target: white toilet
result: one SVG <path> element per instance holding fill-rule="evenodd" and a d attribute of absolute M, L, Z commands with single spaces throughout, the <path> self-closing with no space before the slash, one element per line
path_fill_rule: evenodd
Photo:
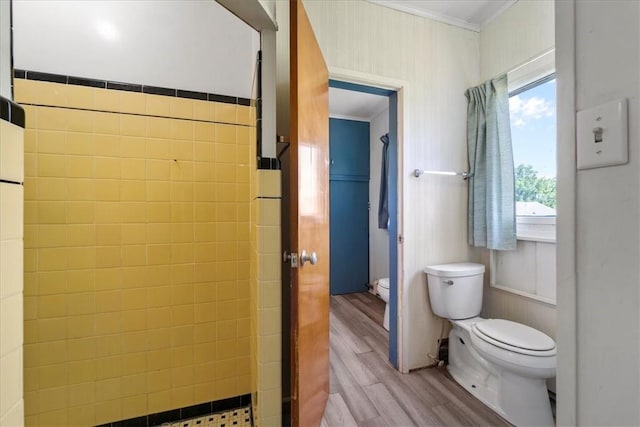
<path fill-rule="evenodd" d="M 377 287 L 377 293 L 380 298 L 386 303 L 384 315 L 383 326 L 388 332 L 389 328 L 389 303 L 388 305 L 389 299 L 389 278 L 383 278 L 378 280 Z"/>
<path fill-rule="evenodd" d="M 518 323 L 500 319 L 485 319 L 478 317 L 482 307 L 484 265 L 471 263 L 455 263 L 427 267 L 424 271 L 428 276 L 428 286 L 432 310 L 436 315 L 449 319 L 452 325 L 449 337 L 449 362 L 448 369 L 452 377 L 468 391 L 507 420 L 517 426 L 553 426 L 554 422 L 545 380 L 556 376 L 556 346 L 554 340 L 538 330 Z"/>

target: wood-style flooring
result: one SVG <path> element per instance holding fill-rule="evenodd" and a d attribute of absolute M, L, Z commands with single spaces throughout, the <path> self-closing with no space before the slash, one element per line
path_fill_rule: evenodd
<path fill-rule="evenodd" d="M 331 367 L 330 394 L 322 423 L 322 427 L 355 426 L 510 426 L 507 422 L 481 403 L 454 381 L 444 368 L 426 368 L 403 374 L 393 368 L 388 361 L 388 333 L 382 326 L 384 303 L 370 293 L 338 295 L 330 298 L 330 363 Z"/>

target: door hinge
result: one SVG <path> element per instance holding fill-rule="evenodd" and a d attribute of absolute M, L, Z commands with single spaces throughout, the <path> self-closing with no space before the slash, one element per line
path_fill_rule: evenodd
<path fill-rule="evenodd" d="M 286 251 L 283 252 L 283 263 L 290 262 L 291 268 L 298 268 L 298 254 L 294 252 L 293 253 L 289 253 Z"/>
<path fill-rule="evenodd" d="M 401 245 L 403 243 L 404 239 L 402 235 L 398 235 L 398 241 Z"/>

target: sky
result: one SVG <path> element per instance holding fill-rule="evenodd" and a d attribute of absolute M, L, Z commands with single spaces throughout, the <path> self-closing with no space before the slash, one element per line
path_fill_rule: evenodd
<path fill-rule="evenodd" d="M 556 105 L 555 100 L 556 82 L 552 80 L 510 98 L 511 132 L 515 167 L 521 164 L 531 164 L 539 176 L 556 177 Z"/>

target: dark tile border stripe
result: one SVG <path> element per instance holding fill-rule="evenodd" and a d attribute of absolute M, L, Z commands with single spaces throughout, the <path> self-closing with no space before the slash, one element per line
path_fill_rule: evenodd
<path fill-rule="evenodd" d="M 225 103 L 244 106 L 251 106 L 251 100 L 246 98 L 237 97 L 193 91 L 129 83 L 108 81 L 79 77 L 69 76 L 33 71 L 15 69 L 13 78 L 42 81 L 66 84 L 110 89 L 175 97 L 208 101 Z"/>
<path fill-rule="evenodd" d="M 11 123 L 20 127 L 25 128 L 25 111 L 21 106 L 10 100 L 1 96 L 0 97 L 0 119 Z"/>
<path fill-rule="evenodd" d="M 186 419 L 199 417 L 213 413 L 231 410 L 247 406 L 251 404 L 251 395 L 247 394 L 222 400 L 207 402 L 191 406 L 129 419 L 101 425 L 97 427 L 145 427 L 158 426 L 164 423 L 171 423 Z"/>
<path fill-rule="evenodd" d="M 280 170 L 281 168 L 281 163 L 279 159 L 275 158 L 259 157 L 257 163 L 257 169 L 266 170 Z"/>

